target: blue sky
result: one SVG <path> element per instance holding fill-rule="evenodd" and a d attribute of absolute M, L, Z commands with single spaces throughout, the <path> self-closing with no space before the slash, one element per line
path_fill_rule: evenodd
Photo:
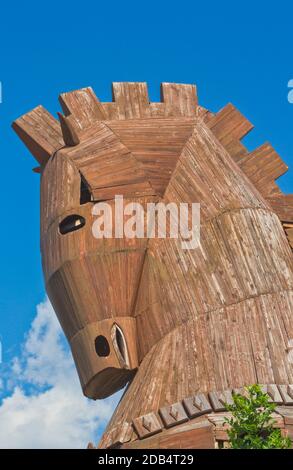
<path fill-rule="evenodd" d="M 0 106 L 0 140 L 2 183 L 1 212 L 2 222 L 0 236 L 1 248 L 0 293 L 0 332 L 3 350 L 3 370 L 10 360 L 23 354 L 23 341 L 36 315 L 36 306 L 45 299 L 39 252 L 39 176 L 31 172 L 36 163 L 10 128 L 11 121 L 41 103 L 55 115 L 59 108 L 58 95 L 62 92 L 91 85 L 102 102 L 111 100 L 111 81 L 148 81 L 151 101 L 159 101 L 159 84 L 164 81 L 197 84 L 200 103 L 214 111 L 232 101 L 256 127 L 244 141 L 251 150 L 269 140 L 292 170 L 278 181 L 284 192 L 293 192 L 293 139 L 292 135 L 293 105 L 288 102 L 288 81 L 293 78 L 292 38 L 293 2 L 280 2 L 278 7 L 267 2 L 246 1 L 244 6 L 234 2 L 203 2 L 191 1 L 171 2 L 150 0 L 144 4 L 132 1 L 114 2 L 57 2 L 53 0 L 45 6 L 38 2 L 8 3 L 1 7 L 0 45 L 1 51 L 0 74 L 3 90 L 3 102 Z M 4 396 L 11 391 L 3 389 Z M 25 380 L 23 386 L 28 391 Z"/>

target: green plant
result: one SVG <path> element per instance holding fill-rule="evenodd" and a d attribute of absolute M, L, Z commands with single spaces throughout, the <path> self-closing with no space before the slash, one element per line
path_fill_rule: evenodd
<path fill-rule="evenodd" d="M 272 414 L 277 406 L 273 403 L 270 403 L 268 394 L 264 393 L 259 385 L 253 385 L 246 388 L 246 395 L 233 394 L 233 404 L 226 404 L 226 409 L 232 413 L 232 418 L 226 418 L 226 422 L 230 425 L 230 429 L 227 431 L 232 448 L 239 449 L 286 449 L 291 447 L 291 442 L 290 438 L 282 436 L 280 429 L 273 427 L 274 421 Z"/>

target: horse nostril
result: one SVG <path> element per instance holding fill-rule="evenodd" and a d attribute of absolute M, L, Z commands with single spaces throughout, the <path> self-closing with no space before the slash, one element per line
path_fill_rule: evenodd
<path fill-rule="evenodd" d="M 95 348 L 97 355 L 101 357 L 105 357 L 109 356 L 110 352 L 110 347 L 108 342 L 105 336 L 101 335 L 100 335 L 96 337 L 95 342 Z"/>
<path fill-rule="evenodd" d="M 84 217 L 74 214 L 68 216 L 61 221 L 59 225 L 59 230 L 62 235 L 78 230 L 84 226 L 86 222 Z"/>

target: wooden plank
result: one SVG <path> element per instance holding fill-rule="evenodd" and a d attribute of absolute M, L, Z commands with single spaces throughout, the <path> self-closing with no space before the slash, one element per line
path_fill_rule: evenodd
<path fill-rule="evenodd" d="M 47 282 L 47 288 L 67 337 L 71 338 L 88 323 L 104 319 L 131 315 L 144 255 L 144 250 L 130 252 L 126 251 L 110 253 L 102 256 L 91 253 L 79 261 L 76 259 L 65 263 L 57 271 L 52 273 Z M 70 285 L 79 286 L 70 294 L 66 295 L 70 290 Z M 113 291 L 111 287 L 114 278 L 116 287 Z"/>
<path fill-rule="evenodd" d="M 267 197 L 267 200 L 272 208 L 276 213 L 280 219 L 283 223 L 293 223 L 293 194 L 283 194 L 278 196 L 272 197 L 273 196 Z"/>
<path fill-rule="evenodd" d="M 231 418 L 232 414 L 227 412 L 225 413 L 220 413 L 209 415 L 208 414 L 207 418 L 214 426 L 215 439 L 219 441 L 228 441 L 229 439 L 227 431 L 231 428 L 230 427 L 229 423 L 225 420 Z"/>
<path fill-rule="evenodd" d="M 151 117 L 154 118 L 162 118 L 166 116 L 166 109 L 165 111 L 166 106 L 165 103 L 159 102 L 152 102 L 154 103 L 150 103 L 150 107 Z"/>
<path fill-rule="evenodd" d="M 289 406 L 278 406 L 275 411 L 283 417 L 285 426 L 288 425 L 289 425 L 293 426 L 293 408 Z"/>
<path fill-rule="evenodd" d="M 183 116 L 187 117 L 196 116 L 197 104 L 198 106 L 196 86 L 195 85 L 171 83 L 161 83 L 161 100 L 165 105 L 165 115 L 168 116 L 177 116 L 175 117 Z"/>
<path fill-rule="evenodd" d="M 45 165 L 51 155 L 64 145 L 60 124 L 46 109 L 41 106 L 38 106 L 31 111 L 17 119 L 12 125 L 13 128 L 28 149 L 41 165 Z"/>
<path fill-rule="evenodd" d="M 286 228 L 285 231 L 287 238 L 292 249 L 293 249 L 293 227 L 291 228 Z"/>
<path fill-rule="evenodd" d="M 127 449 L 156 449 L 160 448 L 165 449 L 215 449 L 214 426 L 206 420 L 200 422 L 181 424 L 183 425 L 166 430 L 151 437 L 126 443 L 121 447 Z"/>
<path fill-rule="evenodd" d="M 129 150 L 140 164 L 144 171 L 147 179 L 150 183 L 158 195 L 163 195 L 168 184 L 183 148 L 191 134 L 196 121 L 191 118 L 178 118 L 174 123 L 174 119 L 161 118 L 159 121 L 147 119 L 117 120 L 105 123 Z"/>
<path fill-rule="evenodd" d="M 121 195 L 126 198 L 137 198 L 145 196 L 155 196 L 157 192 L 150 184 L 148 181 L 139 181 L 141 182 L 123 184 L 112 187 L 103 187 L 93 188 L 92 191 L 93 201 L 97 202 L 101 201 L 112 200 L 114 199 L 116 195 Z"/>
<path fill-rule="evenodd" d="M 109 433 L 105 434 L 104 435 L 97 448 L 109 448 L 116 447 L 120 445 L 130 441 L 132 434 L 132 428 L 130 423 L 126 422 L 112 429 Z"/>
<path fill-rule="evenodd" d="M 72 115 L 75 121 L 77 129 L 84 130 L 93 125 L 97 121 L 105 119 L 106 115 L 102 105 L 99 101 L 91 87 L 89 87 L 69 92 L 64 93 L 59 96 L 59 100 L 65 115 L 66 116 Z"/>
<path fill-rule="evenodd" d="M 274 194 L 276 190 L 275 180 L 284 174 L 288 169 L 288 167 L 269 143 L 265 143 L 257 149 L 250 153 L 238 163 L 242 170 L 263 196 L 267 198 Z"/>
<path fill-rule="evenodd" d="M 147 85 L 146 83 L 132 82 L 115 82 L 112 84 L 113 94 L 113 101 L 115 101 L 118 115 L 118 119 L 132 119 L 139 118 L 150 117 L 150 111 L 148 94 Z"/>
<path fill-rule="evenodd" d="M 58 151 L 48 162 L 42 173 L 41 191 L 41 232 L 42 236 L 46 234 L 51 224 L 63 214 L 71 210 L 73 211 L 80 206 L 80 196 L 81 180 L 79 171 L 69 158 L 63 157 Z"/>
<path fill-rule="evenodd" d="M 239 141 L 253 129 L 253 125 L 230 103 L 208 120 L 207 125 L 236 162 L 240 161 L 247 153 L 246 148 Z"/>
<path fill-rule="evenodd" d="M 265 202 L 253 185 L 249 186 L 246 179 L 244 179 L 242 171 L 238 168 L 220 144 L 215 141 L 213 134 L 208 131 L 204 124 L 194 126 L 193 134 L 188 140 L 182 151 L 175 170 L 166 191 L 165 196 L 166 200 L 175 200 L 183 202 L 200 202 L 201 206 L 201 216 L 202 220 L 213 217 L 223 209 L 225 205 L 230 210 L 243 206 L 248 207 L 266 207 Z"/>
<path fill-rule="evenodd" d="M 78 146 L 65 149 L 63 154 L 72 159 L 77 166 L 94 195 L 105 189 L 112 191 L 120 187 L 130 185 L 141 185 L 141 194 L 146 194 L 145 189 L 148 188 L 148 194 L 155 194 L 142 165 L 109 127 L 102 122 L 98 122 L 84 141 L 83 139 Z"/>
<path fill-rule="evenodd" d="M 103 108 L 105 113 L 106 119 L 107 120 L 115 120 L 119 119 L 119 115 L 117 105 L 115 102 L 103 102 Z"/>
<path fill-rule="evenodd" d="M 261 384 L 260 386 L 263 392 L 268 394 L 270 398 L 269 400 L 271 403 L 282 404 L 283 404 L 283 399 L 276 384 L 269 384 L 265 385 Z"/>
<path fill-rule="evenodd" d="M 289 384 L 285 385 L 278 385 L 278 387 L 284 403 L 286 405 L 293 405 L 293 385 Z"/>

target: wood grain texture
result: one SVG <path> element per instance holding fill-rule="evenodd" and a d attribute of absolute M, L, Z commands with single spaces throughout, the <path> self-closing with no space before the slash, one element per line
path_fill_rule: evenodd
<path fill-rule="evenodd" d="M 118 120 L 107 122 L 107 126 L 112 130 L 119 140 L 128 149 L 144 171 L 145 177 L 150 183 L 153 189 L 157 195 L 163 195 L 171 177 L 183 148 L 193 131 L 195 120 L 192 118 L 181 118 L 175 119 L 165 118 L 158 121 L 148 119 Z"/>
<path fill-rule="evenodd" d="M 142 190 L 139 195 L 155 194 L 142 165 L 131 152 L 115 134 L 105 123 L 100 122 L 93 128 L 87 136 L 87 139 L 82 141 L 78 146 L 64 149 L 61 154 L 71 159 L 79 170 L 93 193 L 100 193 L 100 200 L 109 199 L 103 195 L 103 190 L 108 191 L 112 188 L 120 187 L 124 196 L 128 196 L 128 186 L 135 185 Z"/>
<path fill-rule="evenodd" d="M 59 122 L 44 108 L 39 106 L 16 120 L 13 124 L 13 128 L 32 154 L 41 165 L 45 165 L 52 154 L 64 145 L 63 139 Z"/>
<path fill-rule="evenodd" d="M 182 116 L 195 116 L 197 108 L 197 93 L 195 85 L 190 85 L 170 83 L 162 83 L 161 88 L 161 100 L 165 105 L 165 116 L 175 116 L 177 117 Z"/>
<path fill-rule="evenodd" d="M 124 387 L 132 377 L 135 370 L 138 366 L 136 347 L 136 326 L 135 319 L 129 316 L 123 317 L 115 316 L 115 321 L 111 319 L 102 320 L 97 322 L 92 322 L 75 334 L 70 341 L 70 345 L 72 352 L 79 374 L 81 384 L 83 384 L 83 391 L 86 396 L 94 399 L 100 398 L 104 398 Z M 129 360 L 128 364 L 121 365 L 117 351 L 115 350 L 111 336 L 111 331 L 117 324 L 122 330 L 127 340 L 127 353 Z M 95 347 L 95 339 L 101 335 L 108 341 L 110 351 L 107 356 L 97 358 L 97 353 Z"/>
<path fill-rule="evenodd" d="M 62 107 L 63 111 L 66 116 L 72 115 L 76 124 L 77 129 L 84 130 L 91 126 L 95 124 L 97 120 L 103 120 L 106 116 L 102 105 L 99 101 L 91 87 L 78 90 L 61 94 L 59 98 L 60 103 Z"/>
<path fill-rule="evenodd" d="M 269 197 L 275 193 L 280 193 L 275 183 L 275 180 L 284 174 L 288 169 L 288 167 L 268 142 L 254 151 L 250 153 L 244 158 L 243 158 L 239 164 L 241 168 L 251 181 L 264 197 Z"/>
<path fill-rule="evenodd" d="M 150 111 L 148 94 L 147 85 L 146 83 L 140 83 L 120 82 L 116 82 L 112 84 L 113 100 L 116 104 L 117 119 L 132 119 L 150 117 Z"/>
<path fill-rule="evenodd" d="M 245 146 L 239 141 L 253 129 L 253 125 L 230 103 L 208 120 L 207 124 L 217 138 L 230 154 L 235 161 L 239 162 L 247 153 Z"/>
<path fill-rule="evenodd" d="M 283 223 L 293 224 L 293 194 L 283 194 L 281 195 L 268 197 L 267 200 L 272 208 L 277 214 L 280 219 Z"/>
<path fill-rule="evenodd" d="M 84 393 L 94 399 L 108 396 L 130 381 L 101 441 L 100 447 L 180 447 L 215 446 L 217 441 L 225 442 L 227 434 L 214 415 L 222 409 L 221 397 L 247 384 L 260 383 L 288 402 L 293 378 L 287 347 L 293 336 L 293 288 L 292 262 L 293 228 L 291 195 L 283 195 L 275 181 L 287 168 L 273 148 L 267 143 L 250 153 L 240 141 L 252 128 L 251 124 L 231 103 L 215 114 L 198 105 L 195 85 L 162 83 L 160 103 L 150 103 L 146 83 L 113 83 L 113 103 L 101 103 L 90 88 L 62 94 L 60 98 L 65 116 L 79 139 L 63 141 L 59 124 L 40 107 L 16 121 L 14 127 L 41 165 L 41 247 L 43 268 L 47 291 L 71 347 Z M 94 238 L 93 229 L 96 220 L 95 203 L 106 201 L 113 210 L 116 195 L 124 195 L 124 203 L 138 202 L 146 209 L 148 203 L 200 203 L 200 241 L 192 250 L 183 249 L 183 238 L 152 239 L 144 238 Z M 200 425 L 211 406 L 214 410 L 207 423 Z M 98 337 L 103 337 L 101 350 L 97 345 Z M 285 389 L 275 389 L 276 384 L 284 384 Z M 113 228 L 117 220 L 112 216 Z"/>

